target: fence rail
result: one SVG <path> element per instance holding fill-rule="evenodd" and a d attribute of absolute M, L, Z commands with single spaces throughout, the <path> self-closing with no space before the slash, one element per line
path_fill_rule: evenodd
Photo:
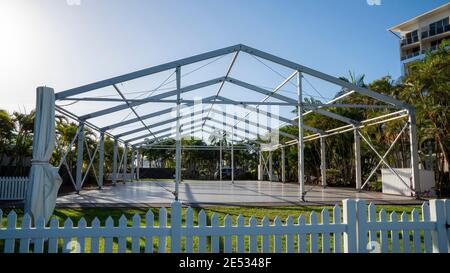
<path fill-rule="evenodd" d="M 29 179 L 28 177 L 0 177 L 0 200 L 23 200 L 25 197 Z"/>
<path fill-rule="evenodd" d="M 102 226 L 97 217 L 89 225 L 82 217 L 75 226 L 71 219 L 67 218 L 61 226 L 58 220 L 53 217 L 47 226 L 43 219 L 38 219 L 33 226 L 31 217 L 24 215 L 19 224 L 17 212 L 11 211 L 6 217 L 6 221 L 2 221 L 3 214 L 0 209 L 0 252 L 36 252 L 92 252 L 118 253 L 133 252 L 172 252 L 176 253 L 209 252 L 249 252 L 253 253 L 286 252 L 343 252 L 347 253 L 364 252 L 449 252 L 449 242 L 450 202 L 446 200 L 432 200 L 428 203 L 424 203 L 420 211 L 415 209 L 409 214 L 404 212 L 399 216 L 395 211 L 389 214 L 382 208 L 378 213 L 374 204 L 367 205 L 363 200 L 344 200 L 342 208 L 337 205 L 331 211 L 324 209 L 319 213 L 311 212 L 307 218 L 302 215 L 295 219 L 290 216 L 283 221 L 279 216 L 270 221 L 266 216 L 259 221 L 254 217 L 246 219 L 241 215 L 235 218 L 227 215 L 222 220 L 214 212 L 209 218 L 203 209 L 198 214 L 191 208 L 186 208 L 184 214 L 182 206 L 179 202 L 172 203 L 169 218 L 167 209 L 161 208 L 156 216 L 150 209 L 142 220 L 138 213 L 132 217 L 130 226 L 127 218 L 123 215 L 118 221 L 118 225 L 114 225 L 114 220 L 109 216 Z M 6 222 L 6 226 L 1 226 L 1 222 Z M 185 215 L 184 222 L 181 216 Z"/>

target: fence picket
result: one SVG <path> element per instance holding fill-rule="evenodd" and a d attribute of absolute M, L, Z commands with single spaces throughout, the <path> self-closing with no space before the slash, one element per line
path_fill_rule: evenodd
<path fill-rule="evenodd" d="M 205 230 L 206 228 L 206 214 L 204 210 L 201 210 L 198 215 L 198 226 L 199 230 Z M 206 237 L 203 235 L 198 235 L 199 239 L 198 252 L 201 253 L 205 253 L 206 251 Z"/>
<path fill-rule="evenodd" d="M 286 252 L 289 253 L 293 253 L 294 251 L 294 225 L 292 216 L 288 216 L 286 220 L 286 232 L 287 230 L 286 239 Z"/>
<path fill-rule="evenodd" d="M 37 238 L 34 238 L 34 253 L 43 253 L 44 245 L 44 239 L 46 239 L 42 236 L 41 236 Z M 45 220 L 43 217 L 39 217 L 36 222 L 36 226 L 35 228 L 37 233 L 42 233 L 45 228 Z"/>
<path fill-rule="evenodd" d="M 98 253 L 99 251 L 99 239 L 101 239 L 97 236 L 91 236 L 91 253 Z M 100 224 L 100 220 L 96 217 L 95 217 L 92 222 L 91 225 L 92 230 L 94 230 L 96 231 L 101 229 Z"/>
<path fill-rule="evenodd" d="M 149 209 L 146 214 L 146 226 L 147 234 L 148 234 L 145 239 L 145 253 L 153 253 L 153 238 L 152 233 L 154 229 L 154 215 L 151 209 Z"/>
<path fill-rule="evenodd" d="M 27 253 L 29 252 L 30 240 L 32 238 L 28 237 L 24 237 L 20 239 L 19 248 L 19 252 L 22 253 Z M 23 216 L 22 223 L 22 230 L 30 230 L 31 226 L 31 218 L 28 213 Z"/>
<path fill-rule="evenodd" d="M 414 252 L 417 253 L 421 253 L 421 240 L 420 229 L 416 228 L 414 228 L 412 232 L 413 232 L 413 238 Z M 421 222 L 420 221 L 418 212 L 415 207 L 412 211 L 411 215 L 412 219 L 412 222 L 417 223 Z"/>
<path fill-rule="evenodd" d="M 10 200 L 12 195 L 11 192 L 11 179 L 9 178 L 7 178 L 5 182 L 6 190 L 6 194 L 5 196 L 6 200 Z"/>
<path fill-rule="evenodd" d="M 245 227 L 244 218 L 240 213 L 237 218 L 237 225 L 238 229 L 237 240 L 237 252 L 240 253 L 244 253 L 245 251 L 244 241 L 244 237 L 242 233 L 239 228 Z"/>
<path fill-rule="evenodd" d="M 334 242 L 334 253 L 341 253 L 342 251 L 342 236 L 341 232 L 334 232 L 333 236 Z M 336 204 L 333 209 L 333 224 L 341 224 L 341 210 L 339 206 L 339 205 Z"/>
<path fill-rule="evenodd" d="M 23 200 L 25 197 L 26 192 L 28 183 L 28 177 L 0 177 L 0 200 Z"/>
<path fill-rule="evenodd" d="M 118 237 L 118 253 L 126 253 L 127 248 L 127 244 L 126 237 L 122 235 Z M 125 215 L 122 215 L 119 219 L 119 226 L 117 226 L 121 229 L 126 229 L 127 227 L 127 219 Z M 164 237 L 164 241 L 165 243 L 165 239 Z M 163 238 L 162 235 L 161 238 Z"/>
<path fill-rule="evenodd" d="M 317 253 L 318 251 L 318 234 L 314 232 L 311 232 L 310 235 L 310 252 L 313 253 Z M 313 210 L 310 214 L 310 225 L 313 226 L 317 226 L 317 216 L 315 212 Z"/>
<path fill-rule="evenodd" d="M 270 248 L 271 250 L 270 243 L 270 237 L 267 232 L 262 236 L 262 252 L 265 253 L 270 253 Z M 268 217 L 264 216 L 262 220 L 262 226 L 264 231 L 268 230 L 270 226 L 270 223 Z"/>
<path fill-rule="evenodd" d="M 387 253 L 388 251 L 388 244 L 389 246 L 388 238 L 388 234 L 387 230 L 383 229 L 381 231 L 380 229 L 380 234 L 381 252 L 383 253 Z M 386 213 L 385 209 L 382 208 L 379 213 L 380 223 L 383 227 L 388 225 L 387 213 Z"/>
<path fill-rule="evenodd" d="M 425 252 L 428 253 L 432 253 L 432 241 L 431 234 L 430 230 L 426 230 L 425 228 L 424 233 L 424 240 Z M 428 203 L 424 202 L 422 206 L 422 221 L 425 222 L 429 222 L 430 220 L 430 211 Z"/>
<path fill-rule="evenodd" d="M 303 214 L 298 217 L 298 223 L 300 228 L 299 231 L 300 232 L 298 236 L 298 252 L 301 253 L 306 253 L 307 249 L 307 243 L 306 238 L 307 238 L 305 233 L 303 232 L 302 231 L 302 227 L 305 227 L 306 225 L 306 220 Z"/>
<path fill-rule="evenodd" d="M 377 222 L 376 213 L 376 208 L 374 203 L 372 202 L 371 201 L 368 207 L 368 219 L 369 223 L 375 223 Z M 377 235 L 378 231 L 371 229 L 369 231 L 369 240 L 372 242 L 377 242 Z"/>
<path fill-rule="evenodd" d="M 393 253 L 399 253 L 400 251 L 399 234 L 399 230 L 397 229 L 391 229 L 392 250 Z M 390 222 L 395 225 L 398 221 L 397 217 L 397 213 L 395 211 L 390 214 Z"/>
<path fill-rule="evenodd" d="M 7 229 L 10 230 L 14 230 L 16 229 L 16 225 L 17 215 L 15 211 L 12 211 L 8 214 L 7 219 Z M 15 239 L 6 239 L 5 241 L 4 252 L 7 253 L 14 253 Z"/>
<path fill-rule="evenodd" d="M 277 215 L 274 220 L 275 231 L 274 240 L 274 252 L 277 253 L 281 253 L 282 251 L 282 237 L 279 233 L 279 232 L 282 228 L 282 225 L 281 220 Z"/>
<path fill-rule="evenodd" d="M 368 249 L 367 250 L 368 240 L 367 218 L 367 213 L 366 202 L 363 200 L 356 200 L 357 210 L 357 217 L 358 225 L 357 223 L 358 251 L 360 253 L 367 253 Z"/>
<path fill-rule="evenodd" d="M 411 251 L 410 241 L 410 237 L 409 230 L 405 228 L 403 228 L 401 232 L 402 236 L 402 241 L 403 253 L 410 253 Z M 402 223 L 406 223 L 409 222 L 407 213 L 404 211 L 401 215 L 401 221 Z"/>
<path fill-rule="evenodd" d="M 322 253 L 329 253 L 330 251 L 330 234 L 325 232 L 326 233 L 322 233 Z M 322 221 L 322 225 L 324 226 L 328 226 L 330 222 L 329 221 L 329 213 L 328 209 L 323 209 L 321 213 Z"/>
<path fill-rule="evenodd" d="M 139 253 L 140 251 L 140 240 L 141 238 L 137 236 L 132 236 L 131 241 L 132 239 L 132 252 L 135 253 Z M 132 222 L 132 228 L 135 229 L 139 229 L 140 227 L 141 218 L 140 217 L 137 213 L 133 215 Z"/>
<path fill-rule="evenodd" d="M 165 208 L 161 208 L 159 212 L 159 227 L 162 228 L 166 228 L 167 226 L 167 211 Z M 167 241 L 167 239 L 165 235 L 161 235 L 163 236 L 159 236 L 158 245 L 158 253 L 166 253 Z"/>
<path fill-rule="evenodd" d="M 435 200 L 430 200 L 430 220 L 436 223 L 436 228 L 431 231 L 431 235 L 433 244 L 433 253 L 448 253 L 449 238 L 447 236 L 447 229 L 446 225 L 447 223 L 446 218 L 445 205 L 444 200 L 439 200 L 433 199 Z"/>
<path fill-rule="evenodd" d="M 356 223 L 357 225 L 356 218 L 356 200 L 346 199 L 343 202 L 343 218 L 344 222 L 347 226 L 347 230 L 344 233 L 343 239 L 344 243 L 344 253 L 357 253 L 357 238 Z"/>
<path fill-rule="evenodd" d="M 224 253 L 231 253 L 232 251 L 232 236 L 228 234 L 224 236 Z M 232 220 L 231 216 L 227 214 L 224 219 L 224 223 L 225 229 L 229 230 L 230 229 L 232 228 Z"/>
<path fill-rule="evenodd" d="M 211 238 L 211 253 L 218 253 L 219 251 L 219 236 L 215 235 L 212 235 Z M 218 228 L 219 226 L 219 222 L 218 215 L 215 213 L 213 213 L 211 217 L 211 227 L 213 230 Z"/>
<path fill-rule="evenodd" d="M 256 253 L 257 251 L 257 237 L 255 234 L 251 234 L 250 237 L 249 248 L 249 252 L 252 253 Z M 257 227 L 257 221 L 255 217 L 253 216 L 250 217 L 249 223 L 250 227 L 252 230 Z"/>
<path fill-rule="evenodd" d="M 77 238 L 77 241 L 79 245 L 80 251 L 80 253 L 85 253 L 86 251 L 86 238 L 85 236 L 81 236 Z M 85 231 L 87 226 L 87 223 L 84 217 L 83 217 L 78 221 L 77 228 L 80 230 Z M 92 246 L 92 241 L 91 244 Z M 91 251 L 92 253 L 92 248 Z"/>
<path fill-rule="evenodd" d="M 182 215 L 182 207 L 180 202 L 176 201 L 171 204 L 171 227 L 170 232 L 171 230 L 170 237 L 171 237 L 170 244 L 170 252 L 175 253 L 180 253 L 181 247 L 181 237 Z"/>
<path fill-rule="evenodd" d="M 63 247 L 62 252 L 65 253 L 69 253 L 72 249 L 72 238 L 68 236 L 64 236 L 63 239 Z M 64 223 L 64 230 L 72 230 L 73 228 L 73 223 L 71 219 L 72 218 L 67 218 Z"/>
<path fill-rule="evenodd" d="M 48 245 L 48 252 L 51 253 L 57 253 L 58 251 L 58 238 L 53 236 L 49 238 Z M 59 222 L 57 218 L 55 217 L 53 217 L 50 221 L 50 230 L 53 231 L 58 230 L 59 228 Z"/>
<path fill-rule="evenodd" d="M 107 236 L 109 237 L 104 237 L 104 252 L 107 253 L 113 253 L 113 237 Z M 105 222 L 105 229 L 108 230 L 112 230 L 114 227 L 114 222 L 112 218 L 113 217 L 108 217 Z"/>
<path fill-rule="evenodd" d="M 187 230 L 192 230 L 193 226 L 193 209 L 190 207 L 189 206 L 186 210 L 186 226 Z M 193 251 L 193 237 L 191 234 L 187 234 L 189 235 L 186 235 L 186 245 L 185 250 L 186 248 L 186 253 L 192 253 Z"/>
<path fill-rule="evenodd" d="M 450 240 L 450 202 L 447 198 L 447 200 L 444 200 L 446 208 L 445 207 L 446 214 L 446 218 L 447 234 L 447 239 Z M 449 242 L 449 247 L 450 247 L 450 243 Z M 450 251 L 450 249 L 449 248 L 449 253 Z"/>

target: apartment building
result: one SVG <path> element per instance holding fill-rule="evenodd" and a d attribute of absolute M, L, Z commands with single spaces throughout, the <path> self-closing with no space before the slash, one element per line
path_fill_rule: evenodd
<path fill-rule="evenodd" d="M 448 3 L 424 13 L 390 28 L 389 31 L 400 37 L 399 45 L 402 76 L 408 74 L 410 64 L 423 58 L 426 52 L 436 50 L 440 43 L 445 39 L 450 39 L 450 27 L 449 23 L 450 9 L 450 3 Z"/>

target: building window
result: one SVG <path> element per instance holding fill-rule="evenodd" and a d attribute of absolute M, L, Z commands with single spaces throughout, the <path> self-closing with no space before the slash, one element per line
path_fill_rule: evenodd
<path fill-rule="evenodd" d="M 411 32 L 410 32 L 406 34 L 406 38 L 407 44 L 412 44 L 410 43 L 418 42 L 419 38 L 418 37 L 418 31 L 416 30 Z"/>
<path fill-rule="evenodd" d="M 450 30 L 449 25 L 449 18 L 447 17 L 443 19 L 433 23 L 429 25 L 429 36 L 431 36 L 439 34 Z"/>

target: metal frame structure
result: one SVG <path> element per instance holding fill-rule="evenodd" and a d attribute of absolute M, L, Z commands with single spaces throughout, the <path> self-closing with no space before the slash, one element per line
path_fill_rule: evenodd
<path fill-rule="evenodd" d="M 200 131 L 206 132 L 206 128 L 211 129 L 210 134 L 214 133 L 215 124 L 231 129 L 232 161 L 235 137 L 252 140 L 248 135 L 255 136 L 252 142 L 260 153 L 260 159 L 258 179 L 262 180 L 264 168 L 268 171 L 270 180 L 272 180 L 272 151 L 281 147 L 282 153 L 282 181 L 286 181 L 285 168 L 285 146 L 298 145 L 298 169 L 299 197 L 304 200 L 305 193 L 304 184 L 304 142 L 320 139 L 321 149 L 321 164 L 322 186 L 326 187 L 326 177 L 325 138 L 338 134 L 353 131 L 355 140 L 356 189 L 360 190 L 366 185 L 370 177 L 363 184 L 361 176 L 360 137 L 372 148 L 374 148 L 361 133 L 361 128 L 401 118 L 408 118 L 402 133 L 409 127 L 412 175 L 410 188 L 412 193 L 417 196 L 420 191 L 415 111 L 414 107 L 396 99 L 353 84 L 321 72 L 242 44 L 231 46 L 167 63 L 55 93 L 55 101 L 76 101 L 123 102 L 122 104 L 78 116 L 58 105 L 55 110 L 80 122 L 75 138 L 67 149 L 60 166 L 64 164 L 65 157 L 77 138 L 78 148 L 76 175 L 74 182 L 76 192 L 80 191 L 84 180 L 82 167 L 84 132 L 86 126 L 99 132 L 100 142 L 91 159 L 99 152 L 100 161 L 96 178 L 101 189 L 103 182 L 104 136 L 108 135 L 115 140 L 113 159 L 113 184 L 117 182 L 121 166 L 125 183 L 128 178 L 127 173 L 129 163 L 126 148 L 132 148 L 131 168 L 131 179 L 134 179 L 136 170 L 138 175 L 142 149 L 155 148 L 163 139 L 175 137 L 176 145 L 175 200 L 178 200 L 178 186 L 181 180 L 181 136 Z M 244 117 L 237 117 L 213 108 L 215 104 L 226 104 L 239 106 L 251 113 L 265 114 L 286 124 L 297 126 L 299 131 L 297 136 L 279 132 L 292 140 L 280 144 L 269 146 L 257 142 L 259 133 L 238 127 L 239 122 L 252 123 L 247 119 L 248 114 Z M 230 73 L 240 53 L 246 53 L 292 70 L 292 74 L 271 91 L 246 82 L 230 77 Z M 176 88 L 140 99 L 127 99 L 118 84 L 165 71 L 174 71 L 176 79 Z M 182 87 L 182 76 L 181 71 L 185 66 L 225 55 L 234 54 L 232 61 L 227 70 L 225 76 Z M 307 104 L 303 102 L 303 90 L 302 83 L 304 74 L 350 90 L 341 96 L 322 104 Z M 201 99 L 202 104 L 211 105 L 205 116 L 205 111 L 192 112 L 190 116 L 200 117 L 191 123 L 191 128 L 183 129 L 182 121 L 186 116 L 181 116 L 181 107 L 193 107 L 196 101 L 182 99 L 183 94 L 202 88 L 219 84 L 216 95 Z M 352 107 L 382 109 L 396 109 L 399 111 L 363 121 L 356 121 L 328 110 L 329 107 Z M 221 96 L 220 92 L 225 84 L 232 84 L 266 96 L 262 101 L 237 101 Z M 313 112 L 346 123 L 347 125 L 324 131 L 304 124 L 303 118 Z M 131 110 L 135 117 L 119 122 L 98 127 L 89 121 L 94 118 L 112 114 L 125 109 Z M 295 107 L 300 115 L 290 118 L 269 113 L 259 109 L 259 105 L 273 105 Z M 339 104 L 339 100 L 357 93 L 372 98 L 385 104 L 364 105 Z M 111 85 L 121 97 L 119 98 L 75 97 Z M 135 107 L 153 102 L 174 104 L 175 106 L 142 115 L 137 114 Z M 295 78 L 297 82 L 297 95 L 295 99 L 279 94 L 278 90 Z M 111 130 L 139 122 L 142 127 L 119 134 L 113 134 Z M 152 124 L 145 122 L 150 118 L 167 114 L 176 112 L 175 117 Z M 235 123 L 229 123 L 210 117 L 210 112 L 234 119 Z M 391 147 L 383 156 L 374 150 L 381 160 L 377 167 L 384 164 L 395 173 L 384 159 L 391 149 Z M 153 130 L 156 126 L 175 124 L 171 129 Z M 271 132 L 280 129 L 258 124 L 253 124 Z M 117 162 L 119 157 L 118 148 L 121 143 L 124 148 L 120 163 Z M 145 131 L 145 134 L 130 139 L 129 135 Z M 266 161 L 263 156 L 263 151 L 269 151 L 269 156 Z M 309 131 L 313 134 L 304 135 L 304 130 Z M 85 172 L 92 167 L 93 159 Z M 273 103 L 268 98 L 278 99 Z M 219 153 L 222 157 L 222 146 Z M 199 126 L 192 125 L 199 122 Z M 242 137 L 241 132 L 247 134 Z"/>

